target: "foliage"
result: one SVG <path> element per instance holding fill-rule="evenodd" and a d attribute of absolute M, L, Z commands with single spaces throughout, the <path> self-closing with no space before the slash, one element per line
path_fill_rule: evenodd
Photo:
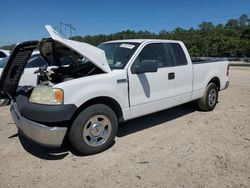
<path fill-rule="evenodd" d="M 8 50 L 12 50 L 15 45 L 13 43 L 12 45 L 8 45 L 0 47 L 0 49 Z"/>
<path fill-rule="evenodd" d="M 196 57 L 201 56 L 222 57 L 226 56 L 230 57 L 235 57 L 250 56 L 250 21 L 247 15 L 242 15 L 237 19 L 230 19 L 225 25 L 221 24 L 215 25 L 210 22 L 203 22 L 199 25 L 197 29 L 191 28 L 189 29 L 177 28 L 173 31 L 169 32 L 165 30 L 162 30 L 157 34 L 146 31 L 139 31 L 137 32 L 129 30 L 107 35 L 103 35 L 87 36 L 83 37 L 79 36 L 72 37 L 71 39 L 92 44 L 97 45 L 103 42 L 111 40 L 125 39 L 144 38 L 142 39 L 153 38 L 179 40 L 183 41 L 187 47 L 191 55 Z"/>
<path fill-rule="evenodd" d="M 210 22 L 203 22 L 199 25 L 197 29 L 192 28 L 188 29 L 178 28 L 170 32 L 165 30 L 161 30 L 158 34 L 147 31 L 139 31 L 137 32 L 129 30 L 106 35 L 104 34 L 97 35 L 91 36 L 90 35 L 84 36 L 76 36 L 70 38 L 74 40 L 88 43 L 93 45 L 97 45 L 103 42 L 112 40 L 127 39 L 133 39 L 137 38 L 145 39 L 154 38 L 174 40 L 180 40 L 184 42 L 188 49 L 191 55 L 196 57 L 200 56 L 223 57 L 225 56 L 230 57 L 242 57 L 246 56 L 250 57 L 250 20 L 247 15 L 242 14 L 238 19 L 230 19 L 225 25 L 221 24 L 215 25 Z M 4 49 L 8 49 L 12 46 L 8 46 Z"/>

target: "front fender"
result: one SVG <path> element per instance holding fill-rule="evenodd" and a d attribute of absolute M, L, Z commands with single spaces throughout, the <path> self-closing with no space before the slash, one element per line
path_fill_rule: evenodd
<path fill-rule="evenodd" d="M 118 102 L 122 109 L 128 108 L 129 104 L 128 99 L 128 83 L 126 82 L 122 83 L 118 83 L 117 80 L 122 79 L 127 79 L 126 73 L 123 69 L 122 71 L 112 71 L 111 73 L 107 73 L 96 75 L 81 78 L 68 81 L 54 86 L 55 87 L 63 89 L 64 93 L 64 104 L 75 104 L 78 108 L 84 103 L 94 98 L 99 97 L 109 97 L 113 99 Z"/>

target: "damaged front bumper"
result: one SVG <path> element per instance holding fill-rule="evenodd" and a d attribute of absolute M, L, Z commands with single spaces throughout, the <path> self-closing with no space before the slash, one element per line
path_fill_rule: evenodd
<path fill-rule="evenodd" d="M 62 144 L 67 131 L 67 127 L 49 127 L 45 125 L 27 119 L 21 115 L 18 108 L 16 103 L 12 101 L 10 111 L 11 111 L 12 117 L 17 127 L 22 134 L 35 142 L 45 146 L 52 147 L 60 147 Z"/>

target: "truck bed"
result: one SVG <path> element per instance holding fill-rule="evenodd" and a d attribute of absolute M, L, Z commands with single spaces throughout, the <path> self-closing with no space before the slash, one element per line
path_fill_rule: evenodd
<path fill-rule="evenodd" d="M 192 61 L 193 65 L 193 76 L 194 74 L 193 81 L 193 91 L 202 91 L 203 94 L 207 85 L 207 84 L 211 78 L 215 77 L 219 78 L 220 84 L 220 90 L 224 89 L 227 79 L 227 71 L 228 61 L 205 60 L 203 61 Z"/>
<path fill-rule="evenodd" d="M 192 63 L 195 64 L 211 63 L 220 62 L 224 61 L 223 60 L 209 59 L 201 60 L 203 59 L 192 59 Z"/>

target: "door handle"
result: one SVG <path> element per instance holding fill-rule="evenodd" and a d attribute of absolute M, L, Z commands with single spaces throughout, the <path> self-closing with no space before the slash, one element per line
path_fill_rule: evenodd
<path fill-rule="evenodd" d="M 175 79 L 175 73 L 173 72 L 169 73 L 168 74 L 168 79 L 170 80 Z"/>

